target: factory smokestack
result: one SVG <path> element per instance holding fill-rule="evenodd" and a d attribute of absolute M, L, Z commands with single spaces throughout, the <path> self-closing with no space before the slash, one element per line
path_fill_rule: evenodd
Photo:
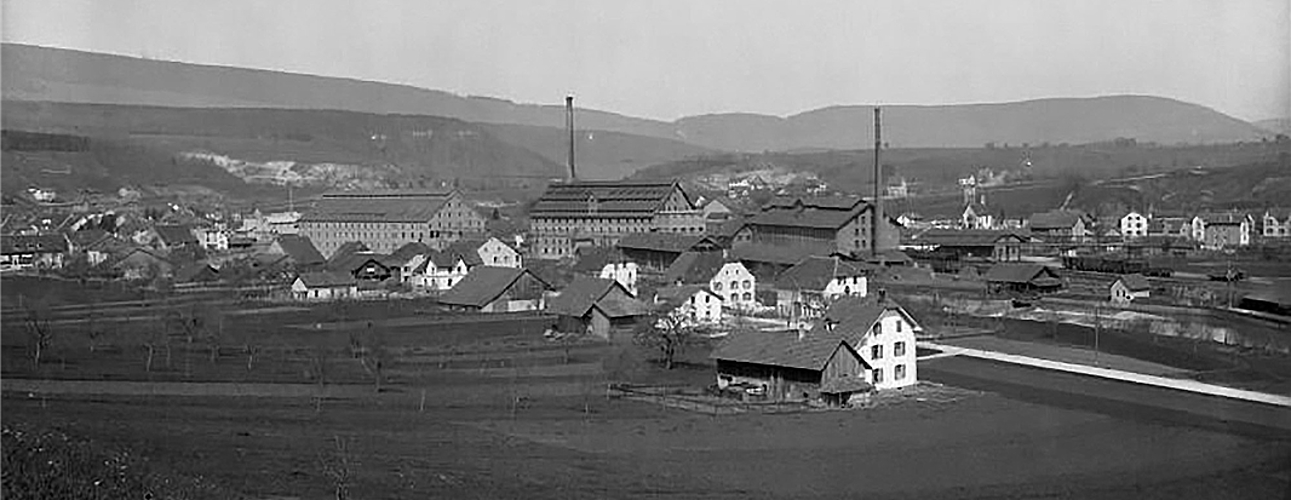
<path fill-rule="evenodd" d="M 881 110 L 877 105 L 874 109 L 874 183 L 872 212 L 873 216 L 871 242 L 871 252 L 873 256 L 878 257 L 880 250 L 880 238 L 883 225 L 882 183 L 881 166 L 880 161 L 882 144 L 881 139 Z"/>
<path fill-rule="evenodd" d="M 570 179 L 577 180 L 575 162 L 575 132 L 573 96 L 569 94 L 566 98 L 566 122 L 568 134 L 568 164 Z"/>

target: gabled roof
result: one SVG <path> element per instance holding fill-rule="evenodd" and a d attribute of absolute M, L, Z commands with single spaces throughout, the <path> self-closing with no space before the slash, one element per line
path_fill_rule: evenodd
<path fill-rule="evenodd" d="M 396 261 L 401 263 L 405 263 L 413 257 L 419 255 L 428 255 L 434 250 L 430 247 L 420 242 L 409 242 L 396 249 L 390 256 L 392 261 Z"/>
<path fill-rule="evenodd" d="M 842 298 L 830 305 L 824 314 L 821 321 L 814 326 L 811 333 L 829 332 L 832 324 L 832 332 L 859 346 L 863 338 L 871 332 L 875 323 L 888 311 L 894 312 L 902 316 L 915 332 L 922 328 L 908 312 L 895 301 L 883 296 L 862 297 L 850 296 Z"/>
<path fill-rule="evenodd" d="M 1233 212 L 1224 212 L 1220 213 L 1208 213 L 1200 215 L 1201 219 L 1208 225 L 1237 225 L 1246 221 L 1247 215 L 1243 213 Z"/>
<path fill-rule="evenodd" d="M 550 184 L 530 211 L 530 217 L 592 216 L 615 217 L 644 217 L 651 216 L 660 209 L 676 189 L 685 194 L 676 180 L 662 181 L 580 181 Z"/>
<path fill-rule="evenodd" d="M 1003 240 L 1014 240 L 1018 242 L 1025 242 L 1026 238 L 1015 232 L 1006 230 L 964 230 L 942 229 L 930 229 L 922 233 L 914 236 L 910 241 L 926 244 L 942 246 L 991 246 Z"/>
<path fill-rule="evenodd" d="M 276 242 L 286 256 L 287 255 L 296 265 L 313 265 L 322 263 L 326 261 L 309 238 L 301 235 L 284 234 L 278 236 Z"/>
<path fill-rule="evenodd" d="M 729 253 L 732 258 L 744 262 L 770 263 L 784 265 L 793 265 L 810 256 L 820 254 L 816 249 L 808 246 L 784 246 L 764 244 L 744 244 L 732 248 Z"/>
<path fill-rule="evenodd" d="M 333 272 L 310 272 L 303 273 L 298 277 L 308 288 L 350 286 L 357 286 L 357 280 L 351 275 L 347 273 Z"/>
<path fill-rule="evenodd" d="M 1011 283 L 1052 284 L 1059 282 L 1053 270 L 1041 264 L 1023 263 L 999 263 L 992 266 L 985 275 L 985 281 L 999 283 Z"/>
<path fill-rule="evenodd" d="M 550 285 L 527 270 L 520 268 L 485 266 L 480 266 L 475 268 L 439 299 L 443 304 L 481 307 L 495 300 L 522 277 L 527 274 L 533 279 L 550 289 Z"/>
<path fill-rule="evenodd" d="M 668 268 L 664 274 L 664 282 L 669 283 L 707 283 L 719 271 L 728 260 L 724 258 L 721 252 L 684 252 Z"/>
<path fill-rule="evenodd" d="M 104 240 L 112 237 L 109 233 L 101 229 L 81 229 L 83 230 L 68 233 L 67 237 L 74 246 L 81 249 L 92 248 Z"/>
<path fill-rule="evenodd" d="M 814 331 L 801 335 L 796 331 L 778 331 L 742 330 L 728 335 L 711 354 L 712 359 L 818 371 L 823 370 L 831 358 L 837 353 L 844 352 L 857 358 L 862 364 L 866 363 L 843 338 L 833 332 Z"/>
<path fill-rule="evenodd" d="M 620 260 L 617 250 L 612 247 L 581 247 L 576 250 L 576 261 L 573 267 L 573 272 L 588 274 L 599 274 L 607 264 L 619 262 Z"/>
<path fill-rule="evenodd" d="M 858 197 L 793 197 L 776 199 L 764 206 L 761 212 L 755 214 L 748 218 L 748 223 L 752 225 L 819 228 L 824 229 L 838 229 L 869 209 L 869 204 L 864 202 Z"/>
<path fill-rule="evenodd" d="M 549 302 L 548 310 L 554 313 L 578 317 L 582 317 L 615 287 L 619 287 L 627 295 L 631 295 L 618 282 L 614 280 L 581 276 L 577 276 L 571 283 Z"/>
<path fill-rule="evenodd" d="M 1070 229 L 1075 225 L 1077 221 L 1081 220 L 1085 217 L 1081 212 L 1068 210 L 1055 210 L 1052 211 L 1034 214 L 1030 219 L 1028 225 L 1031 229 L 1036 230 Z"/>
<path fill-rule="evenodd" d="M 66 238 L 60 234 L 44 234 L 42 235 L 8 235 L 0 236 L 0 253 L 7 255 L 31 253 L 63 253 L 68 251 L 68 244 Z"/>
<path fill-rule="evenodd" d="M 834 278 L 845 277 L 865 276 L 870 273 L 861 266 L 836 258 L 812 256 L 804 259 L 778 275 L 775 282 L 777 288 L 788 290 L 824 290 Z"/>
<path fill-rule="evenodd" d="M 149 249 L 141 247 L 133 247 L 121 253 L 106 266 L 110 268 L 115 268 L 131 257 L 137 255 L 142 255 L 146 260 L 153 261 L 165 266 L 173 266 L 169 260 Z"/>
<path fill-rule="evenodd" d="M 1117 281 L 1121 282 L 1129 291 L 1141 291 L 1150 289 L 1149 283 L 1145 277 L 1139 274 L 1122 275 Z"/>
<path fill-rule="evenodd" d="M 202 282 L 219 281 L 219 271 L 206 262 L 194 262 L 182 267 L 174 272 L 174 282 L 179 283 Z"/>
<path fill-rule="evenodd" d="M 361 252 L 370 251 L 369 247 L 361 241 L 350 241 L 344 243 L 336 249 L 328 259 L 327 263 L 329 267 L 334 263 L 347 258 L 353 254 Z"/>
<path fill-rule="evenodd" d="M 358 270 L 369 262 L 373 262 L 387 269 L 400 267 L 392 263 L 389 255 L 369 252 L 361 252 L 346 255 L 342 257 L 329 261 L 325 267 L 329 271 L 352 273 Z"/>
<path fill-rule="evenodd" d="M 679 253 L 694 250 L 698 247 L 705 246 L 713 248 L 718 247 L 717 243 L 713 241 L 708 237 L 703 235 L 690 235 L 678 233 L 660 232 L 648 232 L 646 233 L 633 233 L 621 239 L 615 246 L 621 249 L 648 250 Z"/>
<path fill-rule="evenodd" d="M 722 297 L 708 289 L 705 285 L 692 284 L 694 285 L 677 285 L 661 287 L 655 291 L 655 295 L 656 301 L 671 304 L 678 304 L 684 302 L 699 293 L 705 293 L 716 296 L 720 301 Z"/>
<path fill-rule="evenodd" d="M 198 240 L 191 230 L 191 226 L 185 225 L 157 225 L 155 228 L 156 233 L 167 246 L 177 246 L 189 244 L 197 244 Z"/>
<path fill-rule="evenodd" d="M 445 253 L 459 257 L 470 266 L 480 265 L 484 263 L 478 249 L 488 241 L 485 239 L 460 239 L 450 244 L 444 251 Z"/>
<path fill-rule="evenodd" d="M 456 191 L 412 190 L 383 190 L 375 191 L 331 192 L 323 194 L 314 207 L 300 218 L 301 222 L 312 221 L 349 222 L 427 222 L 455 195 Z"/>

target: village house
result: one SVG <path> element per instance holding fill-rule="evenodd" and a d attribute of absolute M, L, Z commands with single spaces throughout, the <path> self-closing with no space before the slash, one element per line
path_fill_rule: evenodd
<path fill-rule="evenodd" d="M 662 181 L 575 181 L 549 185 L 530 211 L 531 254 L 540 259 L 572 258 L 579 247 L 612 247 L 626 236 L 639 233 L 668 232 L 699 235 L 705 231 L 705 218 L 676 180 Z"/>
<path fill-rule="evenodd" d="M 918 248 L 933 252 L 943 259 L 955 261 L 978 260 L 993 262 L 1014 262 L 1020 260 L 1028 239 L 1016 232 L 1005 230 L 960 230 L 930 229 L 909 239 L 904 245 L 914 248 Z"/>
<path fill-rule="evenodd" d="M 522 267 L 522 257 L 516 250 L 496 237 L 490 237 L 486 239 L 463 239 L 450 244 L 445 251 L 462 257 L 468 266 L 474 266 L 483 265 L 499 267 L 510 267 L 517 268 Z"/>
<path fill-rule="evenodd" d="M 547 296 L 553 291 L 553 287 L 526 269 L 515 267 L 481 266 L 472 270 L 454 286 L 440 297 L 439 302 L 454 310 L 489 313 L 496 312 L 537 311 L 545 309 Z"/>
<path fill-rule="evenodd" d="M 1183 215 L 1173 214 L 1152 214 L 1148 216 L 1149 228 L 1148 236 L 1153 236 L 1186 239 L 1192 239 L 1192 218 Z"/>
<path fill-rule="evenodd" d="M 776 305 L 778 314 L 784 317 L 808 320 L 821 317 L 828 304 L 844 296 L 856 296 L 863 297 L 868 295 L 868 280 L 871 273 L 857 264 L 841 260 L 836 257 L 823 257 L 813 256 L 805 259 L 783 272 L 776 278 L 774 285 L 777 297 Z"/>
<path fill-rule="evenodd" d="M 199 240 L 199 244 L 204 248 L 208 250 L 223 251 L 229 250 L 230 232 L 224 229 L 215 227 L 195 229 Z"/>
<path fill-rule="evenodd" d="M 1149 233 L 1150 219 L 1136 211 L 1130 211 L 1119 219 L 1119 230 L 1120 236 L 1126 239 L 1133 239 L 1146 237 Z"/>
<path fill-rule="evenodd" d="M 64 262 L 70 246 L 68 239 L 63 234 L 46 234 L 42 235 L 8 235 L 0 236 L 0 269 L 5 271 L 25 269 L 57 269 L 63 267 Z"/>
<path fill-rule="evenodd" d="M 298 269 L 308 269 L 320 267 L 327 261 L 314 246 L 308 237 L 292 234 L 283 234 L 277 236 L 267 248 L 264 253 L 275 255 L 285 255 L 288 263 Z"/>
<path fill-rule="evenodd" d="M 1262 217 L 1262 237 L 1267 238 L 1276 239 L 1291 238 L 1291 209 L 1282 208 L 1266 210 Z"/>
<path fill-rule="evenodd" d="M 1048 292 L 1056 291 L 1062 287 L 1063 282 L 1055 270 L 1042 264 L 1022 263 L 1000 263 L 992 266 L 983 277 L 990 293 L 1004 293 L 1008 292 L 1019 293 Z"/>
<path fill-rule="evenodd" d="M 458 191 L 398 190 L 380 191 L 334 192 L 323 194 L 312 210 L 302 216 L 299 223 L 301 234 L 309 238 L 323 255 L 330 256 L 347 242 L 359 241 L 378 252 L 391 252 L 408 242 L 421 242 L 439 250 L 458 240 L 482 235 L 485 230 L 485 219 L 464 198 Z"/>
<path fill-rule="evenodd" d="M 219 269 L 206 262 L 192 262 L 174 271 L 173 281 L 177 284 L 202 284 L 218 282 L 220 279 Z"/>
<path fill-rule="evenodd" d="M 615 281 L 606 279 L 578 276 L 556 296 L 548 300 L 548 311 L 557 316 L 557 331 L 575 334 L 585 334 L 607 340 L 617 340 L 629 334 L 640 318 L 648 313 L 646 305 L 635 299 L 628 291 Z"/>
<path fill-rule="evenodd" d="M 171 276 L 175 267 L 169 260 L 150 249 L 141 247 L 134 247 L 116 256 L 114 259 L 103 265 L 119 274 L 123 279 L 128 281 L 150 279 L 161 277 Z"/>
<path fill-rule="evenodd" d="M 471 268 L 462 256 L 454 253 L 443 251 L 433 251 L 431 252 L 414 256 L 404 266 L 412 271 L 404 277 L 404 281 L 410 284 L 414 289 L 432 291 L 445 291 L 451 289 L 469 274 Z"/>
<path fill-rule="evenodd" d="M 782 196 L 774 199 L 748 218 L 743 228 L 736 233 L 735 240 L 746 240 L 756 244 L 809 248 L 812 254 L 822 255 L 840 254 L 854 256 L 871 252 L 871 204 L 858 197 L 843 196 L 825 197 L 804 196 L 800 197 Z M 894 250 L 898 243 L 899 228 L 894 220 L 885 217 L 878 244 L 880 252 Z"/>
<path fill-rule="evenodd" d="M 698 284 L 707 285 L 711 291 L 725 298 L 724 304 L 727 308 L 740 309 L 748 309 L 756 307 L 756 277 L 740 262 L 725 258 L 721 252 L 687 252 L 677 259 L 665 274 L 664 282 L 675 285 Z"/>
<path fill-rule="evenodd" d="M 1110 301 L 1114 303 L 1123 304 L 1132 302 L 1137 299 L 1148 298 L 1150 295 L 1150 286 L 1147 280 L 1144 276 L 1137 274 L 1123 275 L 1113 282 L 1109 288 Z"/>
<path fill-rule="evenodd" d="M 1250 215 L 1234 212 L 1204 214 L 1196 218 L 1201 221 L 1202 235 L 1201 241 L 1204 247 L 1211 249 L 1219 249 L 1237 246 L 1246 246 L 1250 243 L 1252 221 Z"/>
<path fill-rule="evenodd" d="M 144 245 L 148 245 L 158 250 L 173 251 L 181 249 L 201 246 L 200 240 L 195 233 L 194 228 L 188 225 L 155 225 L 151 231 L 146 231 L 140 235 L 136 235 L 135 242 Z"/>
<path fill-rule="evenodd" d="M 721 247 L 713 238 L 704 235 L 654 232 L 632 234 L 622 238 L 615 246 L 624 259 L 635 263 L 643 270 L 653 272 L 664 272 L 678 257 L 687 252 L 705 252 L 720 251 Z"/>
<path fill-rule="evenodd" d="M 684 307 L 689 315 L 689 319 L 697 324 L 716 324 L 721 322 L 723 318 L 723 297 L 713 292 L 703 285 L 678 285 L 662 287 L 655 291 L 654 303 L 659 310 L 669 311 Z"/>
<path fill-rule="evenodd" d="M 346 273 L 326 271 L 322 272 L 309 272 L 299 275 L 290 287 L 293 297 L 299 300 L 331 300 L 352 298 L 358 295 L 358 288 L 357 281 L 354 276 Z"/>
<path fill-rule="evenodd" d="M 775 401 L 819 401 L 834 406 L 846 405 L 854 394 L 869 393 L 874 387 L 869 381 L 872 369 L 852 346 L 839 335 L 827 334 L 812 335 L 791 331 L 765 331 L 752 329 L 732 333 L 723 340 L 710 356 L 715 361 L 718 388 L 725 391 L 739 391 L 742 398 L 754 398 Z"/>
<path fill-rule="evenodd" d="M 987 230 L 994 229 L 996 225 L 995 217 L 990 213 L 988 208 L 983 203 L 971 203 L 966 205 L 964 210 L 961 214 L 960 221 L 960 226 L 963 229 L 976 230 Z"/>
<path fill-rule="evenodd" d="M 634 296 L 638 295 L 637 283 L 639 274 L 637 264 L 630 262 L 612 262 L 604 265 L 598 277 L 605 279 L 610 279 L 617 282 L 630 292 Z"/>
<path fill-rule="evenodd" d="M 1082 212 L 1070 210 L 1055 210 L 1053 211 L 1034 214 L 1028 221 L 1028 227 L 1032 234 L 1048 241 L 1084 241 L 1093 235 L 1091 220 Z"/>
<path fill-rule="evenodd" d="M 881 289 L 877 297 L 844 297 L 833 303 L 826 312 L 822 320 L 808 334 L 822 330 L 839 335 L 851 345 L 871 369 L 868 380 L 877 390 L 900 388 L 916 384 L 918 379 L 915 346 L 917 334 L 923 329 L 908 312 L 897 303 L 887 298 Z"/>

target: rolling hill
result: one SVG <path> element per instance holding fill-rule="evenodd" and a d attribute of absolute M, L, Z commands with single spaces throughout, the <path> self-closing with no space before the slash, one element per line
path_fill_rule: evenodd
<path fill-rule="evenodd" d="M 391 113 L 443 116 L 479 123 L 526 125 L 561 129 L 565 121 L 561 105 L 520 104 L 497 98 L 464 96 L 411 86 L 271 71 L 171 62 L 15 44 L 2 45 L 0 83 L 5 99 L 198 107 L 232 107 L 334 109 L 382 114 Z M 1122 137 L 1163 144 L 1224 142 L 1261 139 L 1270 132 L 1202 106 L 1165 98 L 1146 96 L 1109 96 L 1105 97 L 1044 99 L 1007 103 L 929 106 L 894 105 L 884 107 L 884 137 L 896 147 L 980 147 L 989 142 L 998 144 L 1085 143 L 1106 141 Z M 832 106 L 785 117 L 740 113 L 687 117 L 671 122 L 632 117 L 593 109 L 578 109 L 580 128 L 678 141 L 709 149 L 750 152 L 811 148 L 854 149 L 872 145 L 872 114 L 869 106 Z M 514 144 L 548 144 L 541 138 L 553 132 L 545 130 L 510 129 L 506 134 Z M 613 164 L 635 163 L 637 154 L 627 154 L 607 161 Z M 643 141 L 630 148 L 650 148 L 650 143 Z"/>

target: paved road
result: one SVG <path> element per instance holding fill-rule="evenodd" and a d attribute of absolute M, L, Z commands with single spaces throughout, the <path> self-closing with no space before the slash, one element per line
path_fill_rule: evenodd
<path fill-rule="evenodd" d="M 999 393 L 1008 397 L 1054 406 L 1100 412 L 1124 418 L 1204 427 L 1223 432 L 1287 440 L 1291 440 L 1291 410 L 1275 406 L 1156 387 L 963 356 L 954 356 L 921 361 L 919 367 L 920 378 L 953 386 Z"/>

